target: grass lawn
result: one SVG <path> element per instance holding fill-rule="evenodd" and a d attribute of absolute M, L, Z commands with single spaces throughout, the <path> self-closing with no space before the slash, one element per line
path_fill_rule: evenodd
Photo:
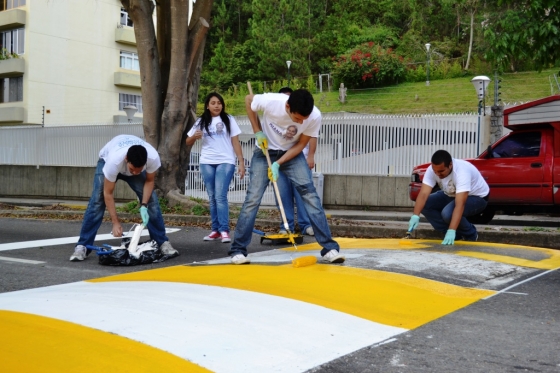
<path fill-rule="evenodd" d="M 341 111 L 376 114 L 453 113 L 476 112 L 478 105 L 475 89 L 470 81 L 474 76 L 469 77 L 430 81 L 430 86 L 426 86 L 425 82 L 413 83 L 405 83 L 389 87 L 347 91 L 347 101 L 343 104 L 338 101 L 338 89 L 333 88 L 333 92 L 314 93 L 316 106 L 324 113 Z M 501 99 L 508 106 L 525 102 L 560 93 L 560 89 L 553 78 L 553 74 L 558 74 L 558 69 L 539 72 L 526 72 L 501 74 Z M 233 96 L 225 94 L 226 110 L 233 115 L 245 115 L 244 96 L 240 95 Z M 487 90 L 486 106 L 491 106 L 494 102 L 494 82 L 492 81 Z M 203 106 L 199 105 L 199 114 Z"/>

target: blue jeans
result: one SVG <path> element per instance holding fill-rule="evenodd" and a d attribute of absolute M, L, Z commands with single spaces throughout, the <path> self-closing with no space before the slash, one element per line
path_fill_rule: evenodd
<path fill-rule="evenodd" d="M 103 190 L 105 177 L 102 170 L 105 164 L 104 159 L 99 159 L 95 173 L 93 185 L 93 191 L 91 196 L 84 216 L 79 240 L 77 245 L 93 245 L 96 234 L 102 222 L 106 206 L 105 204 Z M 156 194 L 152 191 L 152 195 L 148 203 L 149 221 L 147 226 L 151 239 L 156 241 L 159 246 L 168 240 L 163 219 Z M 144 171 L 138 175 L 130 176 L 119 174 L 116 181 L 122 180 L 128 183 L 128 184 L 142 202 L 143 189 L 146 178 L 146 172 Z"/>
<path fill-rule="evenodd" d="M 279 176 L 277 181 L 277 185 L 279 189 L 280 196 L 283 206 L 288 224 L 291 232 L 294 232 L 295 223 L 294 198 L 295 200 L 295 205 L 297 209 L 297 222 L 302 233 L 309 227 L 311 226 L 307 212 L 305 209 L 303 200 L 301 196 L 284 173 L 279 171 Z M 285 229 L 283 222 L 280 222 L 280 229 Z M 311 179 L 312 177 L 311 170 L 308 168 Z"/>
<path fill-rule="evenodd" d="M 221 164 L 201 164 L 200 169 L 209 198 L 209 205 L 211 217 L 211 227 L 212 231 L 221 232 L 229 232 L 229 207 L 227 197 L 228 189 L 235 170 L 235 165 L 226 163 Z"/>
<path fill-rule="evenodd" d="M 447 196 L 442 190 L 433 193 L 429 196 L 423 209 L 422 213 L 430 223 L 434 229 L 443 233 L 447 233 L 455 205 L 455 198 Z M 466 217 L 481 213 L 487 207 L 487 201 L 481 197 L 473 196 L 468 196 L 460 223 L 456 230 L 456 234 L 458 238 L 462 238 L 468 241 L 475 241 L 477 236 L 477 231 L 474 225 L 469 222 Z"/>
<path fill-rule="evenodd" d="M 323 248 L 321 252 L 322 257 L 331 250 L 340 250 L 337 242 L 333 240 L 320 199 L 313 184 L 309 168 L 303 154 L 300 154 L 280 166 L 280 170 L 284 173 L 301 196 L 315 234 L 315 239 Z M 250 171 L 250 182 L 247 190 L 247 194 L 238 219 L 233 241 L 228 254 L 232 256 L 239 254 L 247 255 L 247 247 L 251 241 L 253 228 L 262 197 L 269 183 L 268 174 L 268 164 L 265 156 L 258 147 L 253 154 Z M 269 155 L 273 163 L 286 152 L 269 150 Z"/>

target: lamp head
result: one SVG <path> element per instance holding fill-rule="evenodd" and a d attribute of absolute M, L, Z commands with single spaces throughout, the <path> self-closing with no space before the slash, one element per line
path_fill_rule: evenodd
<path fill-rule="evenodd" d="M 427 53 L 428 52 L 429 52 L 431 45 L 430 43 L 426 43 L 425 45 Z"/>
<path fill-rule="evenodd" d="M 287 62 L 286 60 L 287 67 L 290 68 L 290 66 L 292 62 L 293 61 L 288 60 Z"/>
<path fill-rule="evenodd" d="M 134 105 L 128 105 L 123 108 L 123 112 L 124 110 L 126 114 L 129 122 L 131 122 L 135 114 L 138 110 L 137 109 Z"/>
<path fill-rule="evenodd" d="M 486 76 L 475 76 L 471 81 L 476 90 L 478 99 L 481 100 L 483 99 L 491 79 Z"/>

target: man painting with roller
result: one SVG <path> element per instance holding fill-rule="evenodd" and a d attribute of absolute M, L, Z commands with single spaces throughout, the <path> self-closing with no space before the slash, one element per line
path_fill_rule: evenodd
<path fill-rule="evenodd" d="M 468 241 L 477 241 L 478 237 L 476 227 L 468 221 L 467 217 L 481 213 L 486 208 L 489 191 L 489 187 L 479 171 L 474 165 L 467 161 L 453 158 L 446 150 L 438 150 L 432 155 L 431 164 L 424 176 L 421 189 L 415 203 L 414 212 L 410 220 L 408 232 L 412 232 L 418 225 L 421 212 L 435 229 L 445 234 L 442 245 L 453 245 L 456 238 Z M 432 189 L 436 184 L 440 187 L 439 191 L 432 193 Z"/>
<path fill-rule="evenodd" d="M 103 218 L 106 207 L 110 215 L 112 223 L 112 236 L 117 237 L 123 236 L 123 230 L 117 215 L 114 198 L 114 191 L 117 180 L 124 180 L 137 195 L 141 203 L 140 212 L 143 225 L 147 227 L 151 237 L 158 245 L 164 254 L 171 255 L 178 253 L 170 244 L 166 235 L 164 223 L 157 196 L 153 191 L 156 170 L 161 166 L 160 158 L 157 150 L 140 138 L 130 135 L 120 135 L 115 137 L 104 146 L 99 153 L 99 157 L 93 183 L 93 192 L 84 216 L 79 240 L 69 261 L 83 261 L 89 253 L 84 245 L 92 245 Z"/>
<path fill-rule="evenodd" d="M 299 88 L 289 95 L 278 93 L 247 95 L 245 100 L 247 113 L 256 137 L 257 145 L 252 158 L 250 172 L 250 182 L 245 200 L 238 219 L 233 241 L 228 254 L 233 264 L 246 264 L 251 261 L 247 257 L 247 247 L 251 241 L 253 228 L 262 197 L 269 183 L 269 174 L 272 181 L 276 182 L 280 170 L 285 174 L 302 198 L 318 243 L 322 246 L 321 255 L 324 260 L 333 263 L 342 263 L 345 259 L 339 252 L 340 248 L 337 242 L 333 240 L 321 202 L 314 186 L 307 162 L 302 151 L 312 137 L 317 137 L 321 126 L 321 113 L 314 105 L 313 97 L 309 91 Z M 298 131 L 291 139 L 283 136 L 286 130 L 296 123 Z M 262 150 L 268 151 L 272 164 L 269 171 L 266 157 Z M 259 110 L 263 112 L 261 122 L 258 117 Z"/>

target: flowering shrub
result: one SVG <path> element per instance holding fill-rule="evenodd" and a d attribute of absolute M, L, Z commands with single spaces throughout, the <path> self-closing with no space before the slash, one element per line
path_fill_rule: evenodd
<path fill-rule="evenodd" d="M 395 84 L 404 80 L 406 73 L 406 69 L 403 57 L 396 54 L 391 48 L 385 49 L 373 42 L 369 42 L 361 45 L 340 56 L 333 58 L 334 65 L 333 71 L 339 83 L 343 83 L 350 88 L 369 88 L 379 86 Z"/>

